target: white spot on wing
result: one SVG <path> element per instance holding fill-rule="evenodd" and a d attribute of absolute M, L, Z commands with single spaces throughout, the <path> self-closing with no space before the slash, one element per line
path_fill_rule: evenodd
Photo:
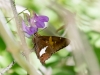
<path fill-rule="evenodd" d="M 47 46 L 43 48 L 42 49 L 40 52 L 40 56 L 41 58 L 42 54 L 44 54 L 46 49 L 47 49 L 48 46 Z"/>

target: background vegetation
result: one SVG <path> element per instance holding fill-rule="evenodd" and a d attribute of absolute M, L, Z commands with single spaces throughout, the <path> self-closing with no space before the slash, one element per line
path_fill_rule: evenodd
<path fill-rule="evenodd" d="M 26 38 L 25 36 L 25 40 L 24 43 L 21 37 L 22 35 L 19 34 L 18 27 L 15 25 L 19 25 L 16 21 L 15 17 L 15 13 L 12 12 L 14 6 L 10 5 L 12 0 L 0 0 L 0 74 L 2 75 L 28 75 L 26 74 L 33 75 L 81 75 L 100 75 L 100 1 L 98 0 L 15 0 L 16 9 L 20 16 L 22 16 L 23 12 L 26 12 L 33 11 L 41 15 L 45 15 L 49 17 L 49 23 L 47 24 L 47 28 L 43 29 L 40 29 L 39 34 L 42 35 L 52 35 L 65 37 L 70 39 L 71 41 L 70 45 L 67 47 L 63 49 L 52 55 L 50 59 L 47 60 L 45 65 L 42 65 L 37 58 L 35 53 L 34 51 L 28 54 L 26 53 L 24 57 L 22 52 L 30 52 L 30 51 L 33 47 L 32 39 Z M 16 63 L 7 71 L 3 73 L 5 74 L 1 74 L 15 59 Z M 29 61 L 24 58 L 28 56 L 29 56 Z M 26 46 L 25 42 L 26 42 L 28 46 Z M 27 9 L 27 10 L 24 9 L 28 8 Z"/>

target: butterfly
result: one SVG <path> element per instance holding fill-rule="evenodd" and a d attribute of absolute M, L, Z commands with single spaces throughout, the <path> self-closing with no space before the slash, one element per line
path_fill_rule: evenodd
<path fill-rule="evenodd" d="M 55 36 L 40 36 L 39 34 L 35 33 L 34 36 L 33 40 L 34 44 L 35 51 L 38 58 L 42 64 L 44 64 L 46 60 L 50 58 L 52 55 L 54 53 L 65 47 L 69 45 L 70 41 L 69 39 L 61 37 Z"/>

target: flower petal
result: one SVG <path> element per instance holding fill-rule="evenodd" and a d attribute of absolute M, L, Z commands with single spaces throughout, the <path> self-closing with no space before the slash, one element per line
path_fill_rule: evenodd
<path fill-rule="evenodd" d="M 32 36 L 30 35 L 26 33 L 25 32 L 25 36 L 29 38 L 30 37 Z"/>
<path fill-rule="evenodd" d="M 31 36 L 32 35 L 38 31 L 38 29 L 35 25 L 35 27 L 31 26 L 30 27 L 26 26 L 26 25 L 24 21 L 22 21 L 22 28 L 24 32 Z"/>
<path fill-rule="evenodd" d="M 49 20 L 50 19 L 46 16 L 38 16 L 38 20 L 42 21 L 43 22 L 48 22 Z"/>
<path fill-rule="evenodd" d="M 29 27 L 27 31 L 26 30 L 25 34 L 26 37 L 30 37 L 35 33 L 36 33 L 38 29 L 37 28 Z"/>
<path fill-rule="evenodd" d="M 45 26 L 44 22 L 38 21 L 35 22 L 35 23 L 38 28 L 44 28 Z"/>
<path fill-rule="evenodd" d="M 38 28 L 36 27 L 29 27 L 26 33 L 30 35 L 32 35 L 37 32 Z"/>
<path fill-rule="evenodd" d="M 36 21 L 48 22 L 49 20 L 50 19 L 46 16 L 37 16 L 36 13 L 34 17 Z"/>
<path fill-rule="evenodd" d="M 38 28 L 36 27 L 30 27 L 30 32 L 33 34 L 37 32 L 38 30 Z"/>

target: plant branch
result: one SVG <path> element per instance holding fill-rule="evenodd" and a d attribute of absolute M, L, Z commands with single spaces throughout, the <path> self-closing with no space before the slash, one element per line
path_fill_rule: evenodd
<path fill-rule="evenodd" d="M 5 42 L 7 47 L 7 48 L 12 55 L 13 57 L 19 65 L 25 69 L 30 75 L 40 75 L 36 72 L 38 71 L 31 65 L 30 64 L 30 63 L 26 61 L 24 57 L 20 54 L 20 48 L 21 50 L 20 46 L 21 47 L 18 43 L 14 38 L 14 37 L 9 29 L 9 28 L 3 15 L 1 11 L 0 12 L 0 17 L 3 17 L 1 18 L 0 19 L 0 34 Z"/>
<path fill-rule="evenodd" d="M 12 11 L 13 9 L 13 12 L 16 24 L 18 36 L 19 36 L 21 43 L 20 41 L 22 48 L 22 50 L 25 50 L 23 52 L 25 56 L 27 59 L 28 61 L 29 59 L 29 55 L 30 51 L 29 53 L 30 50 L 29 50 L 27 45 L 25 41 L 25 37 L 22 29 L 22 20 L 23 19 L 19 18 L 17 11 L 15 7 L 15 3 L 14 0 L 10 0 Z"/>
<path fill-rule="evenodd" d="M 12 62 L 12 63 L 5 68 L 0 72 L 0 75 L 2 75 L 10 69 L 12 68 L 12 67 L 15 63 L 15 61 Z"/>

